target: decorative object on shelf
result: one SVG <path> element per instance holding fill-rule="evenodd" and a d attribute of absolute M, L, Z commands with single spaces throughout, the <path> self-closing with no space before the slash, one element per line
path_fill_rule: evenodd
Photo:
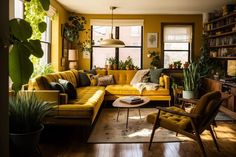
<path fill-rule="evenodd" d="M 94 42 L 90 40 L 90 36 L 88 32 L 91 30 L 89 29 L 85 31 L 86 35 L 86 40 L 82 42 L 79 42 L 78 45 L 80 50 L 83 54 L 83 58 L 85 59 L 89 59 L 90 58 L 90 54 L 92 50 L 92 46 L 94 43 Z"/>
<path fill-rule="evenodd" d="M 72 43 L 76 42 L 79 38 L 79 33 L 80 31 L 84 31 L 85 30 L 84 25 L 87 23 L 85 17 L 81 16 L 80 17 L 76 15 L 70 15 L 68 19 L 70 21 L 67 23 L 65 23 L 63 30 L 63 37 L 67 40 Z"/>
<path fill-rule="evenodd" d="M 109 47 L 113 48 L 116 47 L 125 47 L 125 43 L 122 41 L 118 39 L 114 39 L 113 34 L 113 10 L 114 10 L 118 7 L 112 6 L 110 8 L 112 12 L 112 16 L 111 23 L 112 21 L 111 26 L 111 30 L 110 37 L 109 39 L 105 39 L 100 42 L 100 46 L 103 47 Z"/>
<path fill-rule="evenodd" d="M 78 68 L 77 64 L 78 58 L 78 51 L 74 49 L 69 49 L 68 57 L 69 67 L 71 69 L 77 69 Z"/>
<path fill-rule="evenodd" d="M 150 64 L 151 64 L 152 68 L 158 68 L 160 64 L 160 58 L 157 52 L 155 51 L 148 51 L 147 57 L 150 58 L 152 58 L 152 60 Z"/>
<path fill-rule="evenodd" d="M 158 42 L 158 38 L 157 33 L 148 33 L 147 36 L 147 48 L 157 48 Z"/>
<path fill-rule="evenodd" d="M 183 98 L 190 99 L 195 97 L 196 94 L 197 96 L 198 84 L 200 79 L 199 68 L 199 64 L 194 62 L 192 63 L 191 63 L 187 69 L 183 69 L 184 83 L 184 85 Z"/>

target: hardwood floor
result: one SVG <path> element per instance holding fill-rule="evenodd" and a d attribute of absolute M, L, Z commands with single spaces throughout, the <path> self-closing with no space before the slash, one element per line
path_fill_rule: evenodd
<path fill-rule="evenodd" d="M 185 142 L 159 143 L 153 143 L 152 147 L 150 151 L 148 149 L 148 143 L 141 143 L 125 144 L 121 143 L 111 144 L 87 144 L 86 142 L 82 142 L 83 133 L 82 133 L 80 128 L 66 127 L 59 127 L 55 128 L 46 128 L 42 136 L 42 140 L 40 144 L 40 147 L 43 157 L 200 157 L 201 155 L 200 149 L 196 143 L 191 141 Z M 208 157 L 231 157 L 236 156 L 236 127 L 235 123 L 225 123 L 221 122 L 217 125 L 224 126 L 222 130 L 217 130 L 218 141 L 220 148 L 220 152 L 217 151 L 213 142 L 210 136 L 205 138 L 205 136 L 203 141 Z"/>

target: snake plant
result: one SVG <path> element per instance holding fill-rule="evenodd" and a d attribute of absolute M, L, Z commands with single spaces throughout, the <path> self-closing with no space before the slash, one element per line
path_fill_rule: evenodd
<path fill-rule="evenodd" d="M 192 62 L 188 68 L 183 70 L 184 82 L 184 89 L 187 91 L 195 91 L 197 88 L 198 84 L 200 80 L 199 66 L 198 63 L 193 62 L 193 64 Z"/>

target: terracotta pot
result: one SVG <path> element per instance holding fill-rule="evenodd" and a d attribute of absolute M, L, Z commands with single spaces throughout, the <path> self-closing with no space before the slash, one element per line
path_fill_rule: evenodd
<path fill-rule="evenodd" d="M 169 69 L 172 69 L 173 68 L 173 64 L 169 64 Z"/>
<path fill-rule="evenodd" d="M 189 64 L 190 63 L 186 62 L 183 64 L 183 68 L 186 69 L 188 68 Z"/>
<path fill-rule="evenodd" d="M 117 70 L 118 69 L 118 65 L 117 64 L 113 64 L 113 70 Z"/>

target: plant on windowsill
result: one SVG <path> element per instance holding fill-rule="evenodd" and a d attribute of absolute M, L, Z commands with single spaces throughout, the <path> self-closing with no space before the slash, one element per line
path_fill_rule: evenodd
<path fill-rule="evenodd" d="M 174 67 L 180 69 L 182 65 L 181 61 L 175 61 L 174 63 Z"/>

